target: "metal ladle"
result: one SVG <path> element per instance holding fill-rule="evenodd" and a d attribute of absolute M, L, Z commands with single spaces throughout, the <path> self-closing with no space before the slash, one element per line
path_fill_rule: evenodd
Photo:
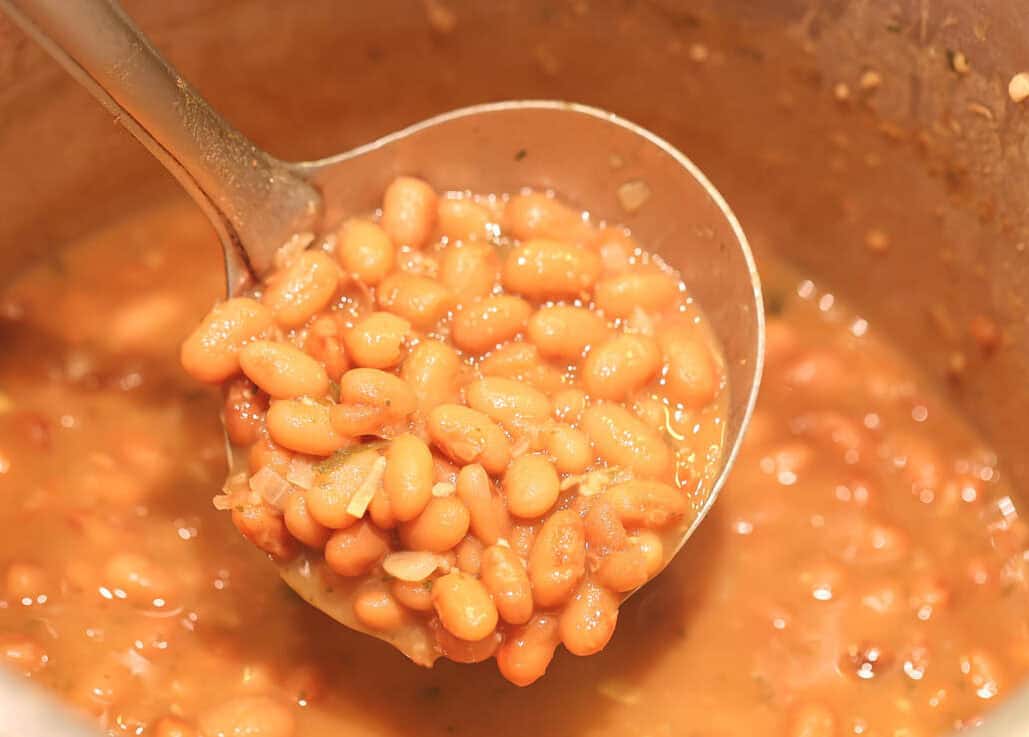
<path fill-rule="evenodd" d="M 421 176 L 440 190 L 511 192 L 526 186 L 557 190 L 572 203 L 589 203 L 594 215 L 629 225 L 637 238 L 679 270 L 708 317 L 723 347 L 731 394 L 721 458 L 710 478 L 708 495 L 675 550 L 679 550 L 710 509 L 735 458 L 757 394 L 763 355 L 763 314 L 759 279 L 745 236 L 726 202 L 691 161 L 658 136 L 610 113 L 581 105 L 550 101 L 517 101 L 475 106 L 440 115 L 350 151 L 317 161 L 287 164 L 262 151 L 220 117 L 155 50 L 114 0 L 0 0 L 0 6 L 99 100 L 174 175 L 210 218 L 224 249 L 228 291 L 232 295 L 255 283 L 271 266 L 274 252 L 296 233 L 339 222 L 344 216 L 374 211 L 387 184 L 400 173 Z M 305 600 L 351 628 L 362 630 L 338 587 L 324 586 L 324 563 L 313 555 L 279 567 L 283 577 Z M 431 663 L 435 655 L 425 642 L 402 650 L 416 662 Z"/>

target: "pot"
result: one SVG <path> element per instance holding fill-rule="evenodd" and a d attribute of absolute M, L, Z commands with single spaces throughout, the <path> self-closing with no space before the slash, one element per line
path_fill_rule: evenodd
<path fill-rule="evenodd" d="M 125 7 L 167 56 L 227 118 L 262 147 L 289 161 L 340 151 L 444 110 L 480 102 L 516 98 L 568 99 L 611 109 L 667 138 L 692 157 L 733 205 L 758 255 L 779 253 L 828 284 L 884 327 L 946 390 L 998 452 L 1003 470 L 1020 490 L 1029 488 L 1029 439 L 1023 427 L 1029 404 L 1029 181 L 1029 102 L 1020 105 L 1008 94 L 1009 79 L 1029 66 L 1029 9 L 1020 3 L 953 0 L 930 2 L 769 0 L 644 0 L 630 4 L 608 0 L 532 0 L 480 3 L 473 0 L 385 0 L 369 3 L 186 0 L 170 3 L 124 0 Z M 57 246 L 125 212 L 180 193 L 169 176 L 45 55 L 0 17 L 0 280 Z M 965 326 L 983 316 L 1001 327 L 1003 346 L 992 353 L 979 350 Z M 1029 693 L 1010 700 L 1025 719 L 1006 733 L 1029 732 Z"/>

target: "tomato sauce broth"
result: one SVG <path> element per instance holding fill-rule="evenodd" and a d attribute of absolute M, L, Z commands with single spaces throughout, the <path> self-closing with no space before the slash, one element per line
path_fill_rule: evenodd
<path fill-rule="evenodd" d="M 65 249 L 0 291 L 0 525 L 0 658 L 116 734 L 395 735 L 742 735 L 746 734 L 922 736 L 969 724 L 1014 689 L 1029 671 L 1026 523 L 992 453 L 875 328 L 824 290 L 774 262 L 761 264 L 769 298 L 768 362 L 759 406 L 728 486 L 704 524 L 669 568 L 622 607 L 617 633 L 604 653 L 585 659 L 560 652 L 544 678 L 524 690 L 507 684 L 490 664 L 416 667 L 386 644 L 345 629 L 298 599 L 210 502 L 225 476 L 218 392 L 198 389 L 177 365 L 177 346 L 217 298 L 223 285 L 219 252 L 201 215 L 182 203 L 142 213 Z"/>

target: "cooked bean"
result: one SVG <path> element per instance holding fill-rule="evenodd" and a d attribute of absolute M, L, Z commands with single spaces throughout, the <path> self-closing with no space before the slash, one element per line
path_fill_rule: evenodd
<path fill-rule="evenodd" d="M 540 364 L 542 360 L 537 348 L 529 342 L 513 341 L 504 344 L 479 361 L 479 370 L 485 376 L 491 377 L 495 376 L 514 379 L 522 379 L 527 375 L 533 372 Z"/>
<path fill-rule="evenodd" d="M 553 396 L 554 412 L 555 418 L 566 423 L 577 423 L 588 403 L 587 394 L 580 389 L 572 388 L 559 391 Z"/>
<path fill-rule="evenodd" d="M 498 612 L 486 588 L 475 578 L 459 571 L 453 571 L 435 580 L 433 585 L 432 598 L 434 607 L 444 628 L 460 639 L 470 641 L 479 641 L 491 635 L 495 629 L 498 621 Z"/>
<path fill-rule="evenodd" d="M 395 262 L 395 249 L 386 232 L 381 226 L 366 220 L 353 219 L 346 221 L 339 233 L 338 258 L 343 270 L 365 284 L 372 286 L 379 284 L 393 269 Z"/>
<path fill-rule="evenodd" d="M 426 412 L 439 404 L 456 402 L 458 398 L 460 377 L 462 366 L 459 356 L 448 344 L 435 340 L 423 340 L 413 349 L 404 361 L 401 370 L 401 375 L 404 380 L 414 391 L 421 409 Z"/>
<path fill-rule="evenodd" d="M 491 293 L 500 276 L 500 260 L 495 248 L 490 244 L 481 242 L 453 243 L 443 250 L 440 261 L 438 277 L 444 286 L 462 302 L 467 302 L 479 297 L 485 297 Z"/>
<path fill-rule="evenodd" d="M 801 704 L 793 709 L 789 718 L 786 737 L 835 737 L 837 733 L 837 720 L 831 709 L 823 704 L 815 702 Z"/>
<path fill-rule="evenodd" d="M 264 434 L 250 449 L 248 456 L 248 468 L 252 476 L 263 467 L 269 467 L 282 477 L 287 477 L 294 454 L 277 444 Z"/>
<path fill-rule="evenodd" d="M 523 332 L 532 309 L 526 301 L 518 297 L 507 295 L 496 295 L 483 298 L 465 305 L 455 313 L 451 327 L 451 337 L 457 348 L 476 354 L 481 354 L 514 337 Z"/>
<path fill-rule="evenodd" d="M 557 618 L 547 615 L 533 617 L 530 622 L 509 631 L 496 655 L 497 665 L 504 678 L 518 686 L 528 686 L 537 680 L 544 674 L 552 659 L 556 648 L 560 641 Z"/>
<path fill-rule="evenodd" d="M 231 513 L 231 518 L 238 531 L 256 547 L 281 561 L 287 561 L 293 558 L 297 552 L 294 538 L 288 533 L 282 514 L 265 503 L 261 502 L 256 504 L 245 504 L 234 507 Z"/>
<path fill-rule="evenodd" d="M 489 473 L 500 474 L 507 466 L 511 457 L 510 443 L 498 425 L 482 412 L 456 404 L 444 404 L 436 407 L 429 413 L 427 431 L 433 443 L 459 464 L 480 463 Z"/>
<path fill-rule="evenodd" d="M 8 566 L 5 578 L 5 589 L 7 596 L 15 600 L 29 599 L 33 600 L 45 595 L 48 587 L 48 578 L 44 569 L 31 563 L 15 562 Z"/>
<path fill-rule="evenodd" d="M 499 377 L 487 377 L 469 385 L 466 390 L 467 405 L 485 414 L 511 432 L 525 432 L 531 429 L 538 429 L 550 416 L 552 409 L 550 400 L 540 391 L 515 380 Z"/>
<path fill-rule="evenodd" d="M 27 635 L 15 634 L 0 634 L 0 664 L 24 675 L 29 676 L 38 672 L 44 668 L 49 661 L 49 657 L 44 647 L 35 639 Z"/>
<path fill-rule="evenodd" d="M 287 329 L 301 326 L 317 313 L 322 311 L 332 302 L 340 282 L 340 269 L 334 260 L 326 253 L 314 249 L 302 252 L 291 265 L 268 285 L 261 301 L 271 309 L 278 324 Z"/>
<path fill-rule="evenodd" d="M 342 529 L 353 524 L 356 518 L 346 510 L 354 494 L 366 480 L 379 456 L 378 452 L 373 450 L 365 450 L 353 453 L 341 459 L 332 458 L 324 463 L 325 467 L 316 471 L 314 486 L 306 493 L 307 509 L 312 518 L 320 524 L 333 529 Z"/>
<path fill-rule="evenodd" d="M 406 434 L 395 437 L 386 453 L 387 463 L 383 479 L 383 486 L 389 498 L 393 514 L 397 520 L 402 522 L 412 520 L 419 516 L 429 502 L 434 478 L 433 458 L 430 450 L 426 444 L 414 435 Z"/>
<path fill-rule="evenodd" d="M 401 272 L 388 275 L 377 288 L 377 301 L 381 309 L 404 318 L 418 330 L 429 330 L 439 322 L 449 311 L 454 300 L 447 288 L 434 279 L 424 276 Z"/>
<path fill-rule="evenodd" d="M 456 493 L 468 509 L 470 517 L 470 529 L 475 536 L 487 545 L 494 545 L 499 538 L 506 534 L 510 525 L 506 508 L 501 498 L 493 493 L 492 484 L 484 468 L 479 464 L 470 464 L 461 469 L 456 480 Z"/>
<path fill-rule="evenodd" d="M 476 538 L 469 535 L 460 541 L 454 550 L 457 567 L 462 571 L 474 576 L 479 576 L 481 568 L 484 545 Z"/>
<path fill-rule="evenodd" d="M 437 209 L 438 225 L 439 232 L 450 240 L 465 241 L 471 239 L 487 239 L 490 235 L 490 224 L 493 218 L 489 210 L 467 197 L 456 198 L 452 197 L 440 198 Z"/>
<path fill-rule="evenodd" d="M 412 326 L 407 320 L 387 312 L 373 312 L 361 320 L 345 333 L 343 340 L 349 356 L 358 366 L 382 369 L 388 369 L 403 361 L 406 345 L 412 334 Z"/>
<path fill-rule="evenodd" d="M 145 556 L 133 553 L 119 553 L 108 559 L 104 569 L 105 581 L 111 589 L 122 592 L 130 602 L 149 605 L 160 599 L 168 600 L 174 592 L 174 583 L 162 566 Z"/>
<path fill-rule="evenodd" d="M 291 535 L 305 545 L 316 550 L 321 550 L 325 545 L 332 531 L 314 519 L 307 507 L 306 495 L 302 493 L 293 493 L 287 497 L 283 512 L 285 526 Z"/>
<path fill-rule="evenodd" d="M 579 474 L 585 472 L 594 460 L 594 453 L 588 436 L 582 431 L 565 424 L 558 424 L 544 431 L 544 446 L 547 452 L 554 460 L 554 466 L 559 473 Z"/>
<path fill-rule="evenodd" d="M 481 580 L 492 597 L 501 618 L 511 624 L 525 624 L 533 614 L 533 597 L 531 585 L 523 561 L 510 548 L 499 545 L 491 545 L 481 553 Z"/>
<path fill-rule="evenodd" d="M 638 272 L 629 272 L 597 281 L 594 300 L 597 307 L 609 318 L 628 318 L 638 310 L 648 313 L 659 313 L 671 307 L 679 297 L 680 292 L 679 285 L 672 276 L 659 272 L 642 273 Z"/>
<path fill-rule="evenodd" d="M 351 365 L 346 355 L 343 344 L 343 336 L 345 329 L 341 313 L 335 312 L 316 317 L 308 327 L 303 347 L 305 352 L 323 365 L 331 381 L 338 381 L 340 377 Z"/>
<path fill-rule="evenodd" d="M 390 550 L 387 535 L 365 520 L 359 520 L 347 528 L 333 533 L 326 544 L 324 551 L 325 560 L 330 569 L 342 576 L 353 577 L 366 575 L 375 567 Z"/>
<path fill-rule="evenodd" d="M 573 598 L 560 614 L 558 623 L 561 640 L 567 650 L 575 655 L 586 656 L 597 653 L 606 646 L 614 632 L 618 615 L 618 600 L 612 593 L 589 581 L 585 581 Z"/>
<path fill-rule="evenodd" d="M 271 439 L 278 444 L 290 450 L 316 456 L 327 456 L 347 444 L 347 439 L 335 431 L 330 420 L 330 405 L 301 398 L 271 401 L 266 418 L 266 425 Z"/>
<path fill-rule="evenodd" d="M 384 530 L 390 530 L 396 527 L 397 521 L 393 510 L 391 501 L 384 489 L 380 487 L 375 492 L 367 508 L 367 515 L 378 528 Z"/>
<path fill-rule="evenodd" d="M 454 548 L 469 531 L 470 517 L 468 510 L 457 496 L 431 498 L 421 513 L 414 519 L 400 524 L 398 529 L 401 541 L 407 549 L 442 553 Z"/>
<path fill-rule="evenodd" d="M 629 545 L 639 550 L 644 557 L 648 579 L 654 576 L 664 567 L 664 547 L 660 537 L 654 532 L 647 530 L 641 530 L 631 536 L 628 541 Z"/>
<path fill-rule="evenodd" d="M 395 425 L 404 421 L 417 407 L 416 397 L 407 383 L 393 374 L 378 369 L 360 368 L 350 370 L 341 377 L 339 387 L 340 404 L 332 406 L 330 416 L 333 428 L 340 436 L 355 437 L 362 435 L 382 435 Z"/>
<path fill-rule="evenodd" d="M 416 612 L 428 612 L 433 609 L 431 596 L 432 584 L 430 580 L 415 582 L 407 582 L 396 579 L 391 582 L 390 591 L 394 598 L 404 606 Z"/>
<path fill-rule="evenodd" d="M 626 228 L 612 227 L 605 227 L 598 231 L 595 237 L 590 243 L 590 247 L 597 252 L 601 259 L 605 273 L 615 274 L 627 271 L 630 267 L 632 258 L 642 251 L 638 243 L 630 236 Z"/>
<path fill-rule="evenodd" d="M 324 368 L 314 359 L 288 343 L 281 343 L 257 339 L 241 349 L 239 353 L 240 367 L 245 375 L 273 399 L 285 399 L 303 396 L 322 397 L 328 392 L 329 378 Z"/>
<path fill-rule="evenodd" d="M 360 623 L 369 629 L 380 632 L 392 632 L 404 625 L 407 617 L 402 607 L 386 588 L 381 584 L 376 584 L 364 588 L 355 596 L 353 606 L 355 616 Z"/>
<path fill-rule="evenodd" d="M 504 475 L 503 486 L 509 509 L 513 515 L 524 518 L 539 518 L 552 508 L 559 496 L 560 479 L 553 465 L 545 456 L 537 454 L 527 454 L 514 459 Z"/>
<path fill-rule="evenodd" d="M 582 218 L 578 212 L 555 199 L 542 193 L 530 192 L 511 197 L 506 206 L 503 215 L 504 229 L 520 240 L 525 240 L 538 237 L 562 239 L 572 243 L 582 243 L 590 241 L 593 236 L 593 229 Z"/>
<path fill-rule="evenodd" d="M 268 405 L 267 399 L 249 379 L 239 377 L 232 380 L 226 389 L 222 412 L 226 433 L 231 443 L 239 447 L 251 446 L 258 442 L 265 422 L 265 415 Z"/>
<path fill-rule="evenodd" d="M 494 655 L 503 639 L 500 631 L 495 631 L 483 639 L 476 641 L 468 641 L 455 636 L 442 626 L 438 619 L 432 619 L 429 624 L 431 630 L 434 635 L 437 649 L 444 657 L 455 662 L 468 664 L 485 661 Z"/>
<path fill-rule="evenodd" d="M 586 554 L 584 525 L 578 515 L 570 510 L 561 510 L 553 514 L 547 519 L 533 543 L 528 559 L 528 574 L 532 584 L 534 599 L 540 607 L 548 608 L 560 606 L 570 598 L 585 573 Z"/>
<path fill-rule="evenodd" d="M 589 499 L 590 504 L 584 520 L 586 539 L 590 547 L 590 552 L 595 554 L 602 555 L 610 551 L 623 550 L 628 544 L 628 534 L 612 502 L 603 495 L 597 495 Z"/>
<path fill-rule="evenodd" d="M 420 248 L 426 243 L 436 224 L 438 195 L 427 182 L 413 177 L 402 176 L 393 180 L 384 193 L 382 212 L 382 226 L 394 244 Z"/>
<path fill-rule="evenodd" d="M 671 463 L 671 453 L 661 437 L 623 407 L 609 402 L 603 402 L 585 409 L 582 418 L 582 427 L 591 439 L 598 454 L 612 465 L 623 467 L 642 477 L 660 477 L 668 471 Z"/>
<path fill-rule="evenodd" d="M 648 384 L 657 374 L 661 367 L 661 352 L 656 341 L 648 336 L 636 334 L 620 334 L 593 348 L 586 357 L 582 370 L 582 379 L 589 395 L 595 398 L 621 401 Z"/>
<path fill-rule="evenodd" d="M 603 494 L 610 501 L 623 524 L 627 526 L 641 526 L 653 529 L 662 528 L 680 519 L 685 515 L 687 504 L 685 497 L 679 490 L 669 485 L 655 481 L 639 480 L 631 480 L 608 488 Z"/>
<path fill-rule="evenodd" d="M 574 298 L 590 290 L 599 275 L 601 266 L 596 253 L 582 247 L 548 239 L 531 239 L 511 251 L 504 262 L 502 280 L 506 289 L 534 300 Z"/>
<path fill-rule="evenodd" d="M 670 399 L 681 404 L 690 409 L 699 409 L 709 404 L 715 397 L 719 389 L 719 375 L 710 348 L 698 337 L 679 333 L 663 335 L 661 344 L 665 362 L 664 381 L 666 391 Z"/>
<path fill-rule="evenodd" d="M 274 319 L 271 310 L 255 300 L 248 298 L 232 298 L 216 305 L 182 344 L 180 355 L 181 364 L 188 373 L 197 380 L 210 383 L 217 383 L 225 380 L 239 371 L 239 351 L 248 341 L 265 334 L 272 325 Z"/>
<path fill-rule="evenodd" d="M 622 593 L 631 591 L 645 584 L 650 576 L 648 572 L 648 561 L 643 552 L 636 546 L 628 545 L 625 549 L 610 551 L 601 558 L 594 574 L 596 581 L 610 591 Z"/>
<path fill-rule="evenodd" d="M 152 737 L 199 737 L 199 732 L 189 722 L 174 716 L 164 716 L 155 722 L 152 729 Z M 151 734 L 149 729 L 146 734 Z"/>
<path fill-rule="evenodd" d="M 542 308 L 531 317 L 527 326 L 527 336 L 538 348 L 541 354 L 548 358 L 570 362 L 579 360 L 588 347 L 597 345 L 604 341 L 608 333 L 608 328 L 603 318 L 588 309 L 566 305 L 555 305 Z"/>
<path fill-rule="evenodd" d="M 248 696 L 235 698 L 203 712 L 199 720 L 200 731 L 206 737 L 292 737 L 295 733 L 295 721 L 291 710 L 276 700 L 265 696 Z"/>

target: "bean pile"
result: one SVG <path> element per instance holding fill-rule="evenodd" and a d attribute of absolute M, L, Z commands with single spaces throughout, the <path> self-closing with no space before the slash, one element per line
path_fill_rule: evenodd
<path fill-rule="evenodd" d="M 726 392 L 723 363 L 709 328 L 676 272 L 640 247 L 625 229 L 600 225 L 548 194 L 528 191 L 509 196 L 438 195 L 424 180 L 400 176 L 386 189 L 380 214 L 348 221 L 319 241 L 296 239 L 278 253 L 277 267 L 258 291 L 217 304 L 181 347 L 181 363 L 196 380 L 224 385 L 226 430 L 235 449 L 246 451 L 248 472 L 233 476 L 215 502 L 251 542 L 281 563 L 315 550 L 335 575 L 355 580 L 352 613 L 363 628 L 380 636 L 412 626 L 430 636 L 435 654 L 466 662 L 494 657 L 507 680 L 525 686 L 543 675 L 559 643 L 578 656 L 603 650 L 615 629 L 620 599 L 658 573 L 707 492 L 710 471 L 720 455 Z"/>

